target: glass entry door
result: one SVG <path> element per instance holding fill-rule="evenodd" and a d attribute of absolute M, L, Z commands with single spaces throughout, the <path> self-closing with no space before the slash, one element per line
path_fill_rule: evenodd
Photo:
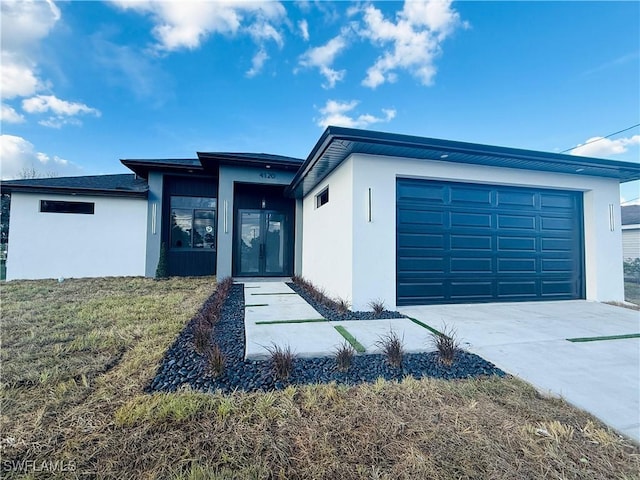
<path fill-rule="evenodd" d="M 289 258 L 291 250 L 290 237 L 287 231 L 288 225 L 287 216 L 281 212 L 269 210 L 248 210 L 238 209 L 235 258 L 236 262 L 236 275 L 243 276 L 284 276 L 289 274 Z"/>

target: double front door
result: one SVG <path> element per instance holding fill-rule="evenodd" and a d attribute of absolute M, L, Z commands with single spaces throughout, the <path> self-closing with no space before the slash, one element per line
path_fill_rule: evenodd
<path fill-rule="evenodd" d="M 274 210 L 239 209 L 238 213 L 235 244 L 235 276 L 286 276 L 291 275 L 293 243 L 292 241 L 291 222 L 286 213 Z"/>

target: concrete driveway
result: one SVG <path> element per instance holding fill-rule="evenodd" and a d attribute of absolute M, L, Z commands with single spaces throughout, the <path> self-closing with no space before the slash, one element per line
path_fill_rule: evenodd
<path fill-rule="evenodd" d="M 591 413 L 613 428 L 640 443 L 640 338 L 614 339 L 570 343 L 569 338 L 600 337 L 640 333 L 640 313 L 629 309 L 588 301 L 559 301 L 494 304 L 416 306 L 400 308 L 401 313 L 419 320 L 435 328 L 442 329 L 444 325 L 455 329 L 463 347 L 492 362 L 500 368 L 530 383 L 542 392 L 563 397 L 568 402 Z"/>

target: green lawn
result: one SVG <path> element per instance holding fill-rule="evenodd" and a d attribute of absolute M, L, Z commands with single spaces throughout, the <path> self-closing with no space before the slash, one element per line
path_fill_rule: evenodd
<path fill-rule="evenodd" d="M 0 423 L 0 475 L 4 478 L 223 479 L 389 479 L 638 478 L 640 449 L 616 435 L 592 417 L 558 399 L 544 398 L 528 385 L 513 378 L 489 378 L 459 381 L 405 379 L 401 382 L 379 382 L 350 388 L 328 385 L 290 387 L 280 392 L 220 394 L 188 391 L 149 395 L 143 391 L 153 377 L 166 349 L 216 286 L 213 278 L 170 279 L 162 282 L 138 277 L 57 281 L 26 281 L 2 283 L 2 371 Z"/>

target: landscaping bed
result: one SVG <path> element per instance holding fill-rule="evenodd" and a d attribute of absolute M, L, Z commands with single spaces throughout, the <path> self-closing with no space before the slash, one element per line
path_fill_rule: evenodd
<path fill-rule="evenodd" d="M 205 391 L 221 390 L 226 393 L 236 390 L 255 391 L 281 389 L 291 385 L 335 382 L 339 384 L 352 385 L 365 382 L 374 382 L 379 378 L 390 380 L 401 379 L 406 376 L 457 379 L 493 375 L 504 376 L 503 372 L 489 362 L 476 355 L 458 350 L 451 365 L 444 364 L 436 352 L 403 355 L 401 367 L 390 366 L 386 356 L 381 354 L 361 355 L 354 356 L 348 369 L 341 371 L 334 357 L 314 358 L 293 358 L 291 371 L 286 379 L 277 377 L 271 361 L 244 361 L 244 289 L 242 284 L 230 285 L 225 300 L 221 305 L 217 318 L 211 329 L 211 345 L 199 352 L 196 346 L 199 325 L 209 306 L 220 301 L 215 294 L 207 301 L 201 310 L 187 325 L 167 352 L 156 376 L 148 387 L 148 391 L 174 391 L 183 386 Z M 206 352 L 211 352 L 211 346 L 220 350 L 224 360 L 224 366 L 218 374 L 214 372 Z"/>
<path fill-rule="evenodd" d="M 335 304 L 338 302 L 332 302 L 325 297 L 320 292 L 320 298 L 324 297 L 324 301 L 320 301 L 316 298 L 306 289 L 294 282 L 288 282 L 287 285 L 310 304 L 313 308 L 325 318 L 332 321 L 368 320 L 385 319 L 404 318 L 404 315 L 396 311 L 390 311 L 385 309 L 376 314 L 374 311 L 352 311 L 345 308 L 341 311 L 334 307 L 332 309 L 331 303 Z"/>

